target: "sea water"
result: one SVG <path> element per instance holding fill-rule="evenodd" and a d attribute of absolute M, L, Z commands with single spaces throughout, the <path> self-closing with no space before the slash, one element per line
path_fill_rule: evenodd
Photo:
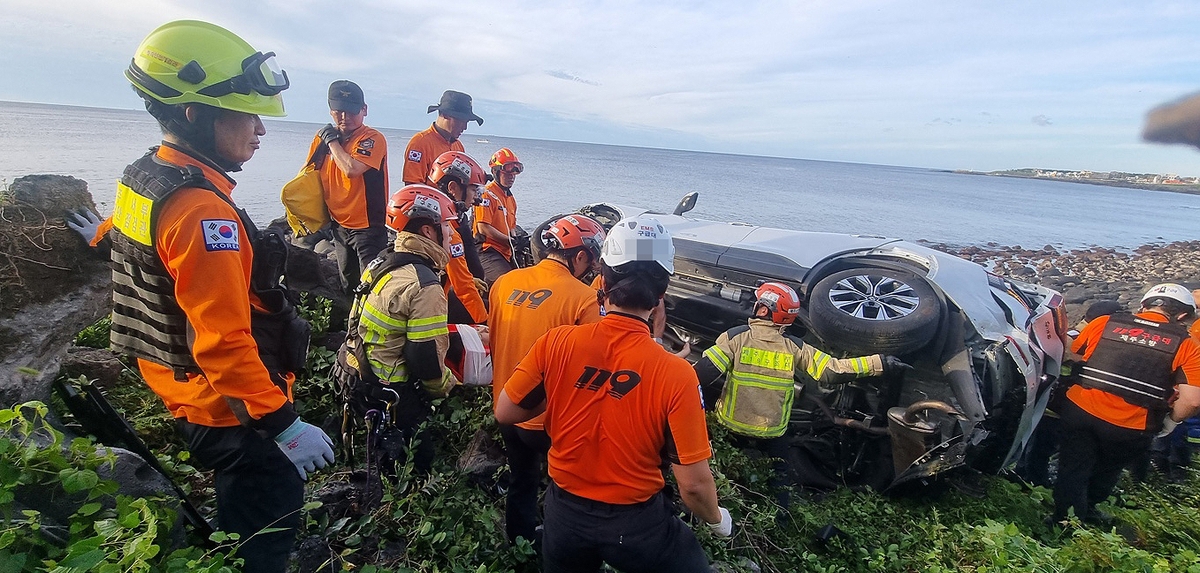
<path fill-rule="evenodd" d="M 520 224 L 530 229 L 549 216 L 574 210 L 587 203 L 606 201 L 670 212 L 685 193 L 699 191 L 699 203 L 689 216 L 803 230 L 869 234 L 963 245 L 993 243 L 1039 248 L 1046 244 L 1071 248 L 1087 245 L 1129 248 L 1152 242 L 1200 239 L 1200 196 L 1062 182 L 968 175 L 927 169 L 524 139 L 467 132 L 462 138 L 466 151 L 483 164 L 501 146 L 515 151 L 526 167 L 514 186 Z M 71 175 L 86 181 L 103 214 L 110 212 L 117 180 L 125 166 L 161 138 L 157 125 L 146 112 L 0 102 L 0 178 L 9 181 L 24 175 L 46 173 Z M 234 178 L 239 181 L 233 197 L 261 226 L 283 214 L 278 190 L 299 171 L 312 138 L 321 125 L 268 119 L 261 149 Z M 388 142 L 391 190 L 400 189 L 404 148 L 413 130 L 381 128 Z"/>

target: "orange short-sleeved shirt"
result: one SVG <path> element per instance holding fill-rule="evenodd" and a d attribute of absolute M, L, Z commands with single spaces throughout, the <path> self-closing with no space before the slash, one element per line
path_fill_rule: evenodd
<path fill-rule="evenodd" d="M 565 265 L 551 259 L 545 259 L 535 266 L 512 271 L 501 276 L 493 285 L 489 292 L 489 324 L 493 370 L 493 386 L 494 402 L 498 401 L 505 382 L 536 341 L 549 330 L 559 326 L 595 323 L 600 319 L 598 304 L 594 290 L 571 275 Z M 526 429 L 543 430 L 542 415 L 534 419 L 517 425 Z"/>
<path fill-rule="evenodd" d="M 667 352 L 651 338 L 646 322 L 636 317 L 611 312 L 596 324 L 558 327 L 540 337 L 506 383 L 504 390 L 513 402 L 528 409 L 546 401 L 545 428 L 550 437 L 549 474 L 559 487 L 584 498 L 614 504 L 629 504 L 645 501 L 662 489 L 664 482 L 660 466 L 665 455 L 670 462 L 685 465 L 700 462 L 711 456 L 698 379 L 688 362 Z"/>
<path fill-rule="evenodd" d="M 482 296 L 476 286 L 465 257 L 465 246 L 456 225 L 451 225 L 450 250 L 446 270 L 447 282 L 444 287 L 448 295 L 452 288 L 455 295 L 469 313 L 474 324 L 484 324 L 489 316 Z"/>
<path fill-rule="evenodd" d="M 364 125 L 352 132 L 341 145 L 354 158 L 371 168 L 360 176 L 349 177 L 340 169 L 332 158 L 327 156 L 324 160 L 320 171 L 325 203 L 333 220 L 346 229 L 366 229 L 370 226 L 383 226 L 388 194 L 387 149 L 386 140 L 380 132 Z M 321 142 L 319 137 L 315 137 L 308 152 L 310 157 Z"/>
<path fill-rule="evenodd" d="M 428 178 L 434 161 L 443 153 L 450 151 L 465 151 L 461 141 L 456 140 L 452 142 L 448 141 L 432 125 L 427 129 L 417 133 L 409 141 L 405 153 L 402 180 L 407 184 L 420 183 L 436 187 Z"/>
<path fill-rule="evenodd" d="M 1147 427 L 1148 409 L 1130 404 L 1121 397 L 1096 389 L 1085 388 L 1079 385 L 1068 388 L 1066 395 L 1073 403 L 1094 416 L 1120 427 L 1144 431 Z M 1174 370 L 1182 370 L 1189 385 L 1200 386 L 1200 342 L 1192 338 L 1183 341 L 1176 355 L 1172 366 Z M 1109 316 L 1101 316 L 1088 323 L 1072 346 L 1072 351 L 1083 356 L 1085 361 L 1089 359 L 1100 340 L 1108 321 Z M 1136 313 L 1137 318 L 1165 323 L 1166 319 L 1163 315 L 1154 312 Z"/>
<path fill-rule="evenodd" d="M 496 181 L 491 181 L 486 185 L 480 205 L 475 207 L 475 224 L 474 231 L 475 235 L 484 237 L 481 249 L 494 249 L 504 256 L 507 260 L 512 260 L 512 251 L 511 244 L 506 241 L 502 243 L 494 241 L 491 237 L 482 234 L 478 227 L 479 223 L 487 223 L 500 232 L 509 235 L 516 226 L 516 211 L 517 207 L 515 197 L 509 192 L 500 187 Z"/>
<path fill-rule="evenodd" d="M 187 382 L 175 381 L 172 368 L 139 358 L 139 368 L 148 385 L 163 401 L 171 415 L 201 425 L 219 427 L 237 426 L 239 421 L 228 403 L 232 400 L 244 405 L 249 415 L 256 419 L 276 411 L 288 401 L 288 397 L 275 385 L 258 355 L 257 345 L 251 334 L 250 318 L 252 305 L 261 309 L 262 305 L 250 292 L 249 285 L 253 259 L 249 230 L 242 229 L 241 221 L 233 207 L 210 190 L 186 187 L 178 191 L 161 207 L 157 216 L 155 246 L 159 256 L 175 283 L 175 296 L 193 331 L 192 354 L 203 375 L 189 375 Z M 228 197 L 235 183 L 224 174 L 179 150 L 164 145 L 158 149 L 157 157 L 176 165 L 194 165 L 202 170 L 207 180 Z"/>

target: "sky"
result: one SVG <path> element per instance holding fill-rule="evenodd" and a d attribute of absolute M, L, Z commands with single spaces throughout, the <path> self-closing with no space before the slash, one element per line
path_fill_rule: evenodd
<path fill-rule="evenodd" d="M 208 0 L 201 2 L 154 0 L 0 0 L 0 100 L 136 109 L 141 106 L 122 74 L 141 39 L 157 26 L 174 19 L 203 19 L 231 29 L 261 51 L 274 51 L 293 84 L 284 94 L 289 120 L 327 122 L 326 88 L 333 79 L 353 79 L 365 89 L 370 126 L 423 130 L 434 118 L 425 111 L 446 88 L 470 93 L 484 125 L 471 124 L 464 138 L 493 135 L 946 169 L 995 170 L 1030 167 L 1200 175 L 1200 153 L 1195 148 L 1144 144 L 1138 136 L 1147 110 L 1200 89 L 1200 2 L 1144 0 L 953 2 L 928 0 L 638 1 L 447 2 L 413 1 Z"/>

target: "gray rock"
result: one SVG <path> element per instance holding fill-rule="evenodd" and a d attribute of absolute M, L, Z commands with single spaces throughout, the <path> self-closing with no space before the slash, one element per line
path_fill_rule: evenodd
<path fill-rule="evenodd" d="M 108 272 L 94 272 L 81 287 L 49 301 L 30 304 L 19 310 L 0 325 L 0 404 L 15 404 L 33 400 L 47 402 L 50 394 L 50 384 L 57 375 L 71 342 L 80 331 L 111 312 L 111 280 Z"/>
<path fill-rule="evenodd" d="M 66 355 L 61 367 L 61 372 L 72 377 L 82 375 L 99 382 L 101 387 L 111 387 L 117 383 L 123 370 L 127 368 L 111 350 L 69 346 Z"/>

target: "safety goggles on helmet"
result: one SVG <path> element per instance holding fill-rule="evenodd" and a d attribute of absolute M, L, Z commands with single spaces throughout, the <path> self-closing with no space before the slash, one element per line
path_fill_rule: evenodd
<path fill-rule="evenodd" d="M 242 61 L 242 73 L 229 79 L 212 84 L 198 91 L 198 94 L 213 97 L 219 97 L 233 93 L 248 94 L 255 92 L 268 97 L 278 94 L 290 86 L 290 82 L 285 71 L 279 68 L 275 60 L 275 52 L 266 53 L 256 52 Z M 186 65 L 181 71 L 181 79 L 189 80 L 182 75 L 189 69 Z"/>
<path fill-rule="evenodd" d="M 501 172 L 511 175 L 517 175 L 523 172 L 523 164 L 519 162 L 514 162 L 503 165 L 499 168 Z"/>

